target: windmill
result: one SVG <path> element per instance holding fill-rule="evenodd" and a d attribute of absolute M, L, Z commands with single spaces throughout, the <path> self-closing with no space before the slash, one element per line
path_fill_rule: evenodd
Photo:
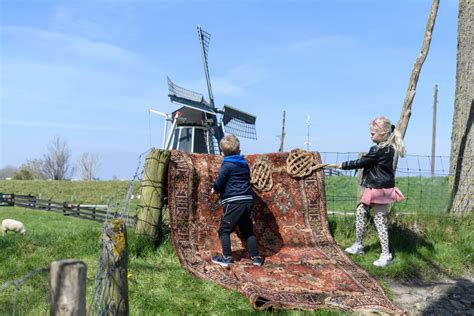
<path fill-rule="evenodd" d="M 172 125 L 163 147 L 166 149 L 175 149 L 190 152 L 216 154 L 220 153 L 219 143 L 226 133 L 230 133 L 240 137 L 251 139 L 257 139 L 255 127 L 256 117 L 225 104 L 219 109 L 215 107 L 209 73 L 208 60 L 208 51 L 210 39 L 210 34 L 206 32 L 198 25 L 197 30 L 200 43 L 203 62 L 208 92 L 209 101 L 201 94 L 184 88 L 177 85 L 168 77 L 168 95 L 171 101 L 183 107 L 175 111 L 171 115 L 163 114 L 166 122 L 172 121 Z M 166 135 L 166 126 L 164 135 Z"/>

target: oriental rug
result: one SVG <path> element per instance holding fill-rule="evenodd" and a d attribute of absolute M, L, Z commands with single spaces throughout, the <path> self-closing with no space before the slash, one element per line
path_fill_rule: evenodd
<path fill-rule="evenodd" d="M 224 207 L 219 207 L 217 194 L 211 195 L 211 189 L 222 161 L 222 155 L 193 154 L 172 150 L 169 168 L 168 200 L 170 216 L 171 238 L 182 265 L 196 276 L 214 281 L 228 289 L 236 290 L 248 297 L 254 308 L 260 310 L 269 308 L 314 310 L 323 308 L 336 309 L 352 312 L 374 311 L 399 314 L 404 313 L 388 299 L 380 285 L 364 270 L 352 262 L 336 243 L 330 233 L 326 216 L 326 202 L 323 171 L 318 170 L 302 178 L 290 178 L 286 168 L 288 153 L 278 153 L 262 155 L 249 155 L 245 157 L 251 167 L 264 165 L 271 178 L 269 182 L 271 186 L 264 190 L 255 189 L 255 200 L 253 214 L 255 224 L 254 229 L 257 238 L 260 254 L 266 259 L 262 267 L 253 266 L 238 232 L 231 235 L 234 263 L 228 269 L 214 264 L 209 260 L 215 253 L 222 253 L 217 231 Z M 320 154 L 311 153 L 316 163 L 321 163 Z"/>

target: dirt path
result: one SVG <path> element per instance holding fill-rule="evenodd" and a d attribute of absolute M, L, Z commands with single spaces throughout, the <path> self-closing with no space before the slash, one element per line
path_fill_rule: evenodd
<path fill-rule="evenodd" d="M 421 282 L 418 280 L 414 280 L 407 283 L 401 283 L 395 280 L 389 282 L 390 287 L 394 294 L 394 303 L 407 311 L 409 315 L 474 315 L 474 272 L 458 279 L 451 279 L 429 282 Z"/>

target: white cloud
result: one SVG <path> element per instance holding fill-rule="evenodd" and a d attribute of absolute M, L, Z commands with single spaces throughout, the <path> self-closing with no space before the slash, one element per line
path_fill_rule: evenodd
<path fill-rule="evenodd" d="M 27 128 L 42 128 L 51 129 L 70 130 L 74 130 L 92 132 L 117 132 L 138 135 L 148 135 L 147 133 L 140 131 L 135 128 L 131 127 L 118 126 L 116 125 L 112 126 L 102 125 L 104 124 L 94 126 L 89 123 L 85 124 L 69 123 L 54 123 L 35 120 L 22 120 L 2 119 L 2 125 L 7 126 L 11 126 Z"/>
<path fill-rule="evenodd" d="M 39 29 L 27 27 L 7 26 L 0 29 L 2 36 L 10 36 L 14 41 L 25 40 L 30 48 L 39 47 L 56 52 L 56 53 L 95 59 L 102 61 L 140 65 L 144 65 L 144 59 L 141 55 L 126 49 L 106 42 L 96 41 L 85 38 L 73 36 L 63 33 L 55 32 Z"/>

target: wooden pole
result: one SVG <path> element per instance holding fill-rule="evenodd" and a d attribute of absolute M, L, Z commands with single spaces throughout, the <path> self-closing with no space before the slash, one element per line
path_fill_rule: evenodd
<path fill-rule="evenodd" d="M 432 136 L 432 140 L 431 161 L 431 176 L 433 177 L 435 173 L 435 157 L 436 137 L 436 126 L 437 106 L 437 102 L 438 86 L 439 85 L 435 84 L 434 98 L 433 109 L 433 119 Z"/>
<path fill-rule="evenodd" d="M 359 203 L 359 201 L 362 195 L 365 188 L 359 184 L 362 182 L 363 170 L 361 167 L 359 170 L 358 168 L 356 173 L 357 185 L 357 190 L 358 198 L 357 203 Z M 367 154 L 366 152 L 359 152 L 358 155 L 358 159 Z"/>
<path fill-rule="evenodd" d="M 50 264 L 51 284 L 51 315 L 56 316 L 79 316 L 86 315 L 86 294 L 87 268 L 86 264 L 75 259 L 69 259 L 65 260 L 55 261 Z"/>
<path fill-rule="evenodd" d="M 432 35 L 439 5 L 439 0 L 433 0 L 433 1 L 429 17 L 427 23 L 424 37 L 421 51 L 416 61 L 410 77 L 407 91 L 402 108 L 401 115 L 397 124 L 397 128 L 400 132 L 403 139 L 406 133 L 407 128 L 411 114 L 411 108 L 415 94 L 416 94 L 416 88 L 422 66 L 425 60 L 428 53 L 432 37 Z M 394 169 L 395 171 L 398 163 L 398 156 L 396 155 L 394 159 Z"/>
<path fill-rule="evenodd" d="M 285 131 L 285 111 L 283 111 L 283 117 L 282 126 L 282 130 L 280 139 L 280 143 L 279 152 L 283 152 L 284 150 Z"/>
<path fill-rule="evenodd" d="M 129 315 L 128 288 L 128 253 L 127 234 L 125 222 L 120 219 L 114 219 L 106 222 L 101 239 L 101 244 L 100 255 L 102 263 L 107 272 L 106 274 L 107 280 L 101 284 L 103 288 L 101 292 L 105 294 L 104 299 L 107 315 Z"/>

